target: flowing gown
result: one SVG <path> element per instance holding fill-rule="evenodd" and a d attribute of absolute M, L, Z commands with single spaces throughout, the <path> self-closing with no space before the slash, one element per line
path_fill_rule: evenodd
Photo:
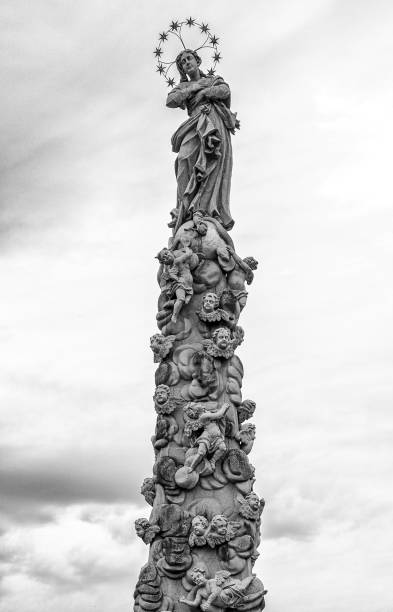
<path fill-rule="evenodd" d="M 176 131 L 172 137 L 172 150 L 178 154 L 175 164 L 175 170 L 177 181 L 177 206 L 181 223 L 191 218 L 193 213 L 199 210 L 218 220 L 225 229 L 232 229 L 234 222 L 231 216 L 229 203 L 232 165 L 231 135 L 239 125 L 235 114 L 230 111 L 230 89 L 221 77 L 201 77 L 208 88 L 202 90 L 203 93 L 208 92 L 208 99 L 199 92 L 193 93 L 189 91 L 190 82 L 180 82 L 168 95 L 167 106 L 187 109 L 189 117 Z"/>

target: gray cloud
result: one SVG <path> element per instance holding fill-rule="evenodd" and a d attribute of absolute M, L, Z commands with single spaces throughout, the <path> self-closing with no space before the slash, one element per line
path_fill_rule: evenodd
<path fill-rule="evenodd" d="M 5 456 L 0 467 L 0 486 L 2 493 L 2 505 L 5 510 L 15 512 L 14 518 L 27 519 L 27 515 L 31 508 L 38 507 L 34 514 L 36 520 L 51 519 L 51 513 L 38 508 L 49 505 L 62 506 L 84 502 L 125 502 L 143 505 L 144 501 L 139 492 L 140 486 L 140 474 L 137 466 L 122 463 L 121 458 L 113 453 L 104 454 L 68 449 L 66 454 L 32 456 L 23 452 L 4 451 L 3 456 Z"/>

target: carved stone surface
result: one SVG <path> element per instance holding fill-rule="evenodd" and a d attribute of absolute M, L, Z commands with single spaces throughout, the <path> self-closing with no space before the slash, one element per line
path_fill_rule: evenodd
<path fill-rule="evenodd" d="M 230 110 L 230 89 L 221 77 L 203 75 L 197 53 L 186 49 L 176 59 L 182 81 L 168 94 L 167 106 L 187 109 L 189 116 L 172 137 L 172 149 L 176 152 L 177 206 L 170 211 L 172 235 L 157 255 L 159 293 L 157 315 L 158 332 L 151 336 L 150 344 L 157 367 L 153 399 L 157 420 L 152 442 L 155 456 L 153 471 L 143 482 L 141 492 L 152 509 L 149 518 L 143 517 L 134 522 L 137 534 L 149 547 L 149 562 L 142 568 L 135 591 L 135 610 L 186 612 L 192 608 L 215 612 L 223 610 L 263 610 L 266 592 L 261 581 L 251 572 L 258 553 L 261 519 L 264 503 L 254 491 L 254 469 L 248 458 L 255 439 L 255 425 L 249 422 L 256 408 L 255 401 L 242 399 L 243 366 L 236 352 L 244 337 L 244 331 L 237 323 L 247 300 L 246 284 L 251 284 L 258 262 L 252 257 L 240 258 L 228 231 L 234 225 L 228 205 L 232 164 L 231 134 L 238 125 L 235 116 Z"/>

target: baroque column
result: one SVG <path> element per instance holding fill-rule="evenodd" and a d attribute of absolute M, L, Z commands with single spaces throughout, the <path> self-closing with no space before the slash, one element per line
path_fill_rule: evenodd
<path fill-rule="evenodd" d="M 159 290 L 157 324 L 159 331 L 149 339 L 156 368 L 153 402 L 158 419 L 152 441 L 155 457 L 153 473 L 143 481 L 141 491 L 151 508 L 150 518 L 139 518 L 135 525 L 137 534 L 149 547 L 148 561 L 141 570 L 134 594 L 134 612 L 188 612 L 193 608 L 208 612 L 223 610 L 260 611 L 265 607 L 265 588 L 252 570 L 258 555 L 261 518 L 264 502 L 254 491 L 255 471 L 248 458 L 255 439 L 255 425 L 249 421 L 255 411 L 255 401 L 242 398 L 243 366 L 235 350 L 243 342 L 244 332 L 238 323 L 248 297 L 246 286 L 252 283 L 257 264 L 255 258 L 238 256 L 229 231 L 234 224 L 229 207 L 232 160 L 231 135 L 240 127 L 236 116 L 230 109 L 230 87 L 215 71 L 220 58 L 218 38 L 211 33 L 208 25 L 190 18 L 182 22 L 173 21 L 168 30 L 162 33 L 154 53 L 158 61 L 157 69 L 171 88 L 166 107 L 186 110 L 189 117 L 172 136 L 172 149 L 176 153 L 175 172 L 177 183 L 176 207 L 172 209 L 168 245 L 157 253 Z M 196 27 L 206 40 L 196 51 L 184 45 L 184 31 Z M 173 62 L 163 62 L 165 43 L 171 36 L 179 40 L 183 48 Z M 214 49 L 213 66 L 206 74 L 202 69 L 201 50 Z M 172 67 L 179 72 L 179 84 L 167 75 Z"/>

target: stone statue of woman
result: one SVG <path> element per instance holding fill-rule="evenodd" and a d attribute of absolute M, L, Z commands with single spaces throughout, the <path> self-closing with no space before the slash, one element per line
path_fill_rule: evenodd
<path fill-rule="evenodd" d="M 177 56 L 176 64 L 181 77 L 180 82 L 168 95 L 166 105 L 171 108 L 178 107 L 187 110 L 189 117 L 176 131 L 172 137 L 172 150 L 178 154 L 175 164 L 175 170 L 177 181 L 177 227 L 190 218 L 197 210 L 217 219 L 227 231 L 233 227 L 234 221 L 231 216 L 229 204 L 232 167 L 232 157 L 231 136 L 240 125 L 235 115 L 230 109 L 230 89 L 220 76 L 206 76 L 200 69 L 201 59 L 195 51 L 186 49 Z"/>

